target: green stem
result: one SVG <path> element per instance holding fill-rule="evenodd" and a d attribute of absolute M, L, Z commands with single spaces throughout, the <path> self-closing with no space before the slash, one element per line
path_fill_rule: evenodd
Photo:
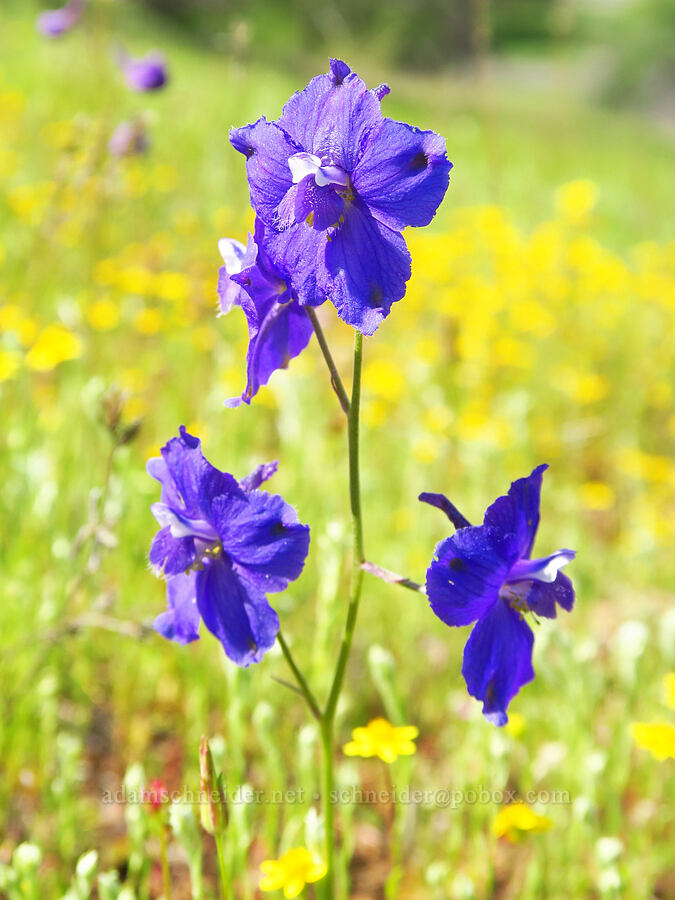
<path fill-rule="evenodd" d="M 277 639 L 279 643 L 285 658 L 310 709 L 315 717 L 320 720 L 321 718 L 321 712 L 318 704 L 306 680 L 294 660 L 289 647 L 280 630 L 277 635 Z"/>
<path fill-rule="evenodd" d="M 322 751 L 322 769 L 321 776 L 322 802 L 324 818 L 325 850 L 325 861 L 327 872 L 323 883 L 321 896 L 326 900 L 333 900 L 334 892 L 335 844 L 334 832 L 335 828 L 335 805 L 333 801 L 334 782 L 333 763 L 333 722 L 323 719 L 321 729 Z"/>
<path fill-rule="evenodd" d="M 321 350 L 331 375 L 331 382 L 334 390 L 338 397 L 343 410 L 349 416 L 350 403 L 349 399 L 327 343 L 316 313 L 313 308 L 309 306 L 305 306 L 306 312 L 311 322 Z"/>
<path fill-rule="evenodd" d="M 363 335 L 357 331 L 355 335 L 352 395 L 348 415 L 349 473 L 350 501 L 352 520 L 353 553 L 350 597 L 344 633 L 328 700 L 322 719 L 323 772 L 322 781 L 325 827 L 327 878 L 326 897 L 330 900 L 334 897 L 334 860 L 335 856 L 334 811 L 332 800 L 333 784 L 333 739 L 335 715 L 349 657 L 357 618 L 364 573 L 361 565 L 365 560 L 363 542 L 363 533 L 360 488 L 359 455 L 359 422 L 363 341 Z"/>
<path fill-rule="evenodd" d="M 229 881 L 227 874 L 227 868 L 225 860 L 224 835 L 222 832 L 216 831 L 214 837 L 216 845 L 221 893 L 223 900 L 231 900 Z"/>
<path fill-rule="evenodd" d="M 164 900 L 170 900 L 171 890 L 171 881 L 168 857 L 168 852 L 166 826 L 162 821 L 160 828 L 161 863 L 162 867 Z"/>

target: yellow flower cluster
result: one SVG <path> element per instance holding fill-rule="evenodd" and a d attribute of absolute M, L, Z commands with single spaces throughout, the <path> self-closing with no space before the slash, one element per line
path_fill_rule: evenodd
<path fill-rule="evenodd" d="M 521 801 L 517 801 L 500 809 L 492 824 L 492 832 L 495 837 L 505 837 L 508 841 L 516 842 L 522 839 L 525 835 L 550 830 L 553 826 L 553 822 L 549 817 L 537 813 L 528 805 Z"/>
<path fill-rule="evenodd" d="M 671 758 L 675 758 L 675 723 L 660 720 L 648 723 L 644 722 L 633 723 L 630 728 L 633 739 L 638 746 L 649 751 L 655 759 L 662 761 Z M 675 709 L 675 672 L 665 675 L 663 682 L 665 704 L 671 709 Z"/>
<path fill-rule="evenodd" d="M 405 726 L 395 727 L 385 719 L 380 717 L 370 721 L 367 726 L 355 728 L 352 733 L 353 740 L 344 745 L 343 752 L 348 756 L 372 757 L 377 756 L 387 763 L 393 763 L 400 755 L 412 755 L 417 751 L 413 740 L 418 737 L 419 732 L 416 726 Z"/>
<path fill-rule="evenodd" d="M 305 847 L 296 847 L 286 851 L 278 860 L 266 860 L 262 862 L 260 867 L 264 877 L 260 883 L 260 889 L 265 892 L 283 889 L 284 897 L 289 898 L 297 897 L 307 884 L 315 883 L 324 877 L 327 871 L 326 865 L 316 857 Z"/>

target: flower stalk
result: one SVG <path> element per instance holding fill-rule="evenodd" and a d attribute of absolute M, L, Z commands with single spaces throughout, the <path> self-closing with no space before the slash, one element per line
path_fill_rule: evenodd
<path fill-rule="evenodd" d="M 350 653 L 358 613 L 363 581 L 364 547 L 360 487 L 359 446 L 359 423 L 363 345 L 363 335 L 357 331 L 355 335 L 352 392 L 348 415 L 349 483 L 352 524 L 353 555 L 350 596 L 345 628 L 329 696 L 322 718 L 322 781 L 327 872 L 326 897 L 330 900 L 334 897 L 335 821 L 333 801 L 334 784 L 333 763 L 333 743 L 335 715 Z"/>

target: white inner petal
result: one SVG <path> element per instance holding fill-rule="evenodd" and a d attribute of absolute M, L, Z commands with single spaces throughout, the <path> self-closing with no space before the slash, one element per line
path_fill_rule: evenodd
<path fill-rule="evenodd" d="M 535 580 L 545 583 L 553 583 L 556 579 L 558 571 L 575 558 L 575 552 L 567 550 L 561 550 L 550 556 L 539 560 L 522 560 L 515 564 L 509 574 L 508 581 L 512 582 L 520 580 Z M 532 562 L 539 564 L 532 568 Z"/>
<path fill-rule="evenodd" d="M 241 262 L 245 252 L 245 248 L 242 243 L 234 239 L 223 238 L 219 240 L 218 247 L 224 262 L 226 270 L 228 275 L 238 274 L 241 270 Z"/>
<path fill-rule="evenodd" d="M 307 175 L 316 175 L 321 167 L 321 160 L 312 154 L 303 152 L 292 155 L 288 160 L 292 175 L 293 183 L 298 183 L 304 179 Z"/>
<path fill-rule="evenodd" d="M 292 175 L 293 183 L 298 183 L 309 175 L 313 175 L 317 186 L 323 187 L 332 184 L 344 187 L 349 185 L 349 178 L 346 172 L 338 166 L 330 165 L 323 166 L 320 158 L 310 153 L 302 152 L 289 157 L 289 165 Z"/>

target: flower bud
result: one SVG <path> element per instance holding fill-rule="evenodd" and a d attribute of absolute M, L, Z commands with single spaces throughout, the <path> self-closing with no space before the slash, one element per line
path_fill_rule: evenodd
<path fill-rule="evenodd" d="M 222 834 L 227 826 L 227 807 L 223 789 L 222 774 L 217 774 L 212 754 L 206 736 L 202 736 L 199 755 L 200 762 L 201 796 L 200 812 L 202 827 L 211 834 Z"/>

